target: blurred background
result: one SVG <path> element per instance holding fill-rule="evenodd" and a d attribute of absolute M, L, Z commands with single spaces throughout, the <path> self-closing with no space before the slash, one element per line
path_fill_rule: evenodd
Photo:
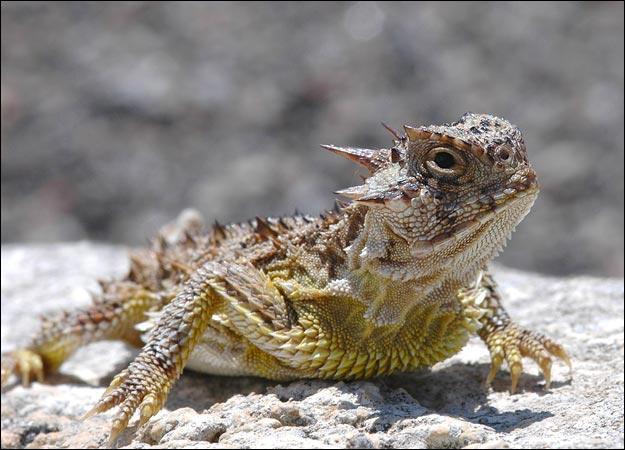
<path fill-rule="evenodd" d="M 520 126 L 542 185 L 542 194 L 498 261 L 513 267 L 554 274 L 623 275 L 623 38 L 623 2 L 431 3 L 239 3 L 1 2 L 1 242 L 71 241 L 83 239 L 138 245 L 188 205 L 199 209 L 208 220 L 237 221 L 260 215 L 290 214 L 296 208 L 312 214 L 333 206 L 334 190 L 358 183 L 356 167 L 319 147 L 321 143 L 376 147 L 389 145 L 390 137 L 379 121 L 398 127 L 455 121 L 465 111 L 493 113 Z"/>

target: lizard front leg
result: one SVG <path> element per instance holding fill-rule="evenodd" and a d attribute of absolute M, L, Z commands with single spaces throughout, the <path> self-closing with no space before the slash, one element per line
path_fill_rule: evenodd
<path fill-rule="evenodd" d="M 42 382 L 45 374 L 53 372 L 79 347 L 99 340 L 122 340 L 136 346 L 141 344 L 140 336 L 134 326 L 145 319 L 145 312 L 160 307 L 168 300 L 166 294 L 152 292 L 137 284 L 130 281 L 103 283 L 103 293 L 97 297 L 91 306 L 74 311 L 61 313 L 56 318 L 44 318 L 40 330 L 29 345 L 2 355 L 1 378 L 2 386 L 6 383 L 12 372 L 21 376 L 22 384 L 27 386 L 33 377 Z"/>
<path fill-rule="evenodd" d="M 475 300 L 478 306 L 486 310 L 480 320 L 482 327 L 478 330 L 478 334 L 488 347 L 491 357 L 491 367 L 486 380 L 487 386 L 492 382 L 504 361 L 508 364 L 511 375 L 511 392 L 513 393 L 517 390 L 518 381 L 523 370 L 522 357 L 529 357 L 536 361 L 544 376 L 547 389 L 551 382 L 551 368 L 554 357 L 560 358 L 571 368 L 570 358 L 562 346 L 551 339 L 540 333 L 523 328 L 512 321 L 502 305 L 500 296 L 493 278 L 487 271 L 481 275 L 478 286 L 475 290 Z"/>

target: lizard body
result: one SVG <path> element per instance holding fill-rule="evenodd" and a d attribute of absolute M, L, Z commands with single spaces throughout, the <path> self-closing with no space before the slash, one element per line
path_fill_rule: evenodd
<path fill-rule="evenodd" d="M 162 407 L 172 386 L 185 368 L 222 375 L 255 375 L 278 380 L 304 378 L 361 379 L 430 366 L 458 352 L 475 332 L 487 343 L 493 363 L 487 381 L 491 382 L 504 361 L 510 366 L 513 393 L 522 370 L 522 358 L 528 356 L 538 361 L 548 386 L 553 355 L 571 364 L 563 347 L 544 336 L 524 329 L 511 321 L 501 304 L 496 285 L 488 273 L 488 265 L 529 210 L 538 194 L 536 175 L 529 162 L 520 131 L 507 121 L 490 115 L 466 113 L 458 122 L 442 126 L 404 127 L 405 134 L 396 136 L 391 148 L 377 150 L 323 146 L 366 167 L 370 172 L 363 184 L 337 192 L 351 201 L 318 217 L 301 215 L 279 218 L 257 218 L 247 223 L 214 226 L 207 231 L 198 214 L 185 213 L 176 224 L 165 227 L 150 247 L 132 252 L 130 272 L 124 279 L 102 282 L 102 292 L 91 307 L 47 319 L 30 346 L 3 355 L 3 384 L 12 372 L 20 373 L 24 382 L 54 370 L 79 346 L 100 339 L 121 339 L 144 348 L 134 361 L 117 376 L 88 415 L 120 406 L 112 427 L 112 440 L 125 429 L 136 410 L 143 424 Z"/>

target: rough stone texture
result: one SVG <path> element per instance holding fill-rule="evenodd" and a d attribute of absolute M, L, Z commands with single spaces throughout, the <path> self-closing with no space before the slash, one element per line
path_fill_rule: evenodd
<path fill-rule="evenodd" d="M 330 192 L 356 183 L 353 166 L 319 150 L 319 144 L 386 146 L 391 141 L 378 122 L 384 121 L 395 127 L 448 122 L 468 111 L 497 114 L 509 120 L 523 130 L 529 155 L 544 187 L 531 215 L 522 225 L 501 260 L 522 269 L 558 274 L 590 273 L 623 277 L 623 17 L 623 2 L 1 2 L 1 22 L 1 218 L 2 242 L 92 239 L 137 245 L 177 214 L 181 204 L 197 207 L 211 221 L 229 222 L 261 215 L 291 214 L 296 207 L 313 214 L 331 206 Z"/>
<path fill-rule="evenodd" d="M 521 378 L 519 395 L 508 395 L 509 378 L 502 372 L 489 393 L 480 386 L 488 370 L 488 352 L 478 339 L 473 339 L 461 353 L 428 371 L 359 382 L 301 381 L 283 385 L 254 378 L 225 378 L 186 373 L 175 387 L 165 408 L 142 429 L 131 428 L 122 435 L 119 445 L 134 448 L 204 448 L 275 447 L 308 448 L 350 447 L 367 448 L 458 448 L 623 447 L 623 280 L 582 277 L 566 279 L 551 278 L 500 268 L 495 271 L 512 315 L 521 323 L 548 334 L 566 345 L 574 362 L 574 379 L 570 382 L 565 367 L 555 364 L 553 390 L 545 392 L 535 364 L 527 362 L 528 373 Z M 118 343 L 103 342 L 82 349 L 62 367 L 62 373 L 51 377 L 46 384 L 36 383 L 29 389 L 11 385 L 2 395 L 2 447 L 92 447 L 105 445 L 110 412 L 82 422 L 77 419 L 96 401 L 113 375 L 128 363 L 136 351 Z M 36 323 L 36 314 L 88 302 L 87 289 L 97 290 L 96 278 L 121 274 L 127 267 L 124 248 L 85 243 L 38 246 L 3 245 L 1 265 L 2 329 L 2 352 L 23 341 Z"/>

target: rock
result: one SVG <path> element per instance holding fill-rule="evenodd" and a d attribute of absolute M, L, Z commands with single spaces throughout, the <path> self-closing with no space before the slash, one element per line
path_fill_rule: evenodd
<path fill-rule="evenodd" d="M 536 365 L 528 360 L 517 396 L 508 394 L 509 375 L 503 370 L 488 391 L 481 386 L 489 366 L 488 352 L 478 339 L 472 339 L 462 352 L 428 371 L 357 382 L 339 382 L 308 380 L 282 384 L 251 377 L 217 377 L 186 372 L 173 389 L 165 408 L 140 430 L 134 425 L 120 437 L 119 445 L 128 448 L 230 448 L 252 447 L 281 448 L 417 448 L 450 447 L 456 448 L 623 447 L 623 280 L 582 277 L 562 279 L 498 268 L 495 273 L 512 316 L 522 324 L 544 332 L 564 343 L 572 357 L 574 370 L 572 382 L 563 364 L 555 362 L 552 389 L 546 392 Z M 34 383 L 30 389 L 11 384 L 2 394 L 2 448 L 41 447 L 90 447 L 105 446 L 112 415 L 111 411 L 83 422 L 78 419 L 94 404 L 112 377 L 136 355 L 136 350 L 115 342 L 101 342 L 79 350 L 46 384 Z M 88 302 L 87 289 L 97 290 L 96 277 L 120 276 L 127 268 L 124 248 L 84 243 L 37 246 L 6 245 L 2 247 L 2 352 L 21 344 L 34 330 L 38 315 Z"/>

